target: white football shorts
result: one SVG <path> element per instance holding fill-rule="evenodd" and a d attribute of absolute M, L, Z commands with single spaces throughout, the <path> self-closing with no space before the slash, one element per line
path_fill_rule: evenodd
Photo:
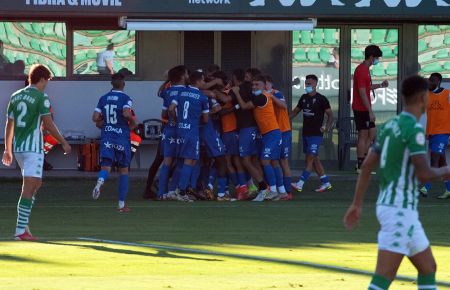
<path fill-rule="evenodd" d="M 379 249 L 401 254 L 411 257 L 427 249 L 430 245 L 429 241 L 419 220 L 419 216 L 418 211 L 380 205 L 377 205 L 376 210 L 377 218 L 381 227 L 381 228 L 378 234 L 378 247 Z"/>
<path fill-rule="evenodd" d="M 42 178 L 43 170 L 44 153 L 27 152 L 17 153 L 13 153 L 21 169 L 22 177 L 31 177 Z"/>

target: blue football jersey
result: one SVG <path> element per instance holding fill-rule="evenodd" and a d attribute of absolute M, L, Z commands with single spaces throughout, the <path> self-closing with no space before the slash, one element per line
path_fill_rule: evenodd
<path fill-rule="evenodd" d="M 132 109 L 132 101 L 130 97 L 124 93 L 120 91 L 113 90 L 105 95 L 101 97 L 95 110 L 97 112 L 101 113 L 104 119 L 104 123 L 101 135 L 102 139 L 108 139 L 117 141 L 121 140 L 125 141 L 129 143 L 130 137 L 130 131 L 128 121 L 123 115 L 123 110 L 128 108 Z"/>
<path fill-rule="evenodd" d="M 183 135 L 196 132 L 198 136 L 198 130 L 200 123 L 200 119 L 203 113 L 209 113 L 209 109 L 208 98 L 198 89 L 190 86 L 183 89 L 180 94 L 175 97 L 171 102 L 177 105 L 177 124 L 178 128 L 177 132 Z"/>
<path fill-rule="evenodd" d="M 215 131 L 219 131 L 217 127 L 217 120 L 215 120 L 213 115 L 210 115 L 208 119 L 208 123 L 204 125 L 201 129 L 202 129 L 202 134 L 209 135 L 207 134 L 211 135 L 212 138 L 213 134 L 215 137 Z M 210 108 L 212 108 L 218 105 L 221 105 L 214 99 L 210 99 L 208 100 Z"/>
<path fill-rule="evenodd" d="M 161 93 L 161 97 L 163 98 L 163 103 L 162 110 L 168 110 L 169 107 L 174 99 L 184 90 L 185 90 L 186 86 L 180 85 L 175 85 L 166 89 Z M 169 127 L 173 127 L 175 128 L 176 126 L 171 117 L 169 116 L 168 128 Z"/>

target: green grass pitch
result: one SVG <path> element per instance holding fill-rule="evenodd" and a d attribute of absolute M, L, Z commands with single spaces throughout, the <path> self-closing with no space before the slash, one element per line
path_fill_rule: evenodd
<path fill-rule="evenodd" d="M 360 227 L 353 232 L 345 231 L 341 220 L 353 195 L 354 180 L 334 182 L 334 191 L 326 193 L 312 193 L 318 181 L 313 181 L 291 202 L 198 202 L 192 203 L 143 201 L 140 197 L 144 183 L 139 180 L 133 182 L 130 192 L 129 205 L 133 212 L 122 214 L 115 212 L 117 180 L 111 180 L 105 187 L 99 201 L 91 200 L 90 193 L 95 181 L 91 179 L 45 179 L 32 214 L 30 226 L 33 234 L 41 238 L 41 242 L 18 242 L 11 239 L 15 225 L 17 200 L 20 187 L 20 180 L 1 180 L 0 211 L 0 289 L 300 289 L 367 289 L 376 260 L 376 239 L 378 227 L 374 212 L 374 206 L 377 189 L 375 181 L 369 190 Z M 439 289 L 450 289 L 450 230 L 449 201 L 440 201 L 435 198 L 442 186 L 436 185 L 431 197 L 421 200 L 421 220 L 432 244 L 438 267 Z M 418 289 L 413 280 L 417 273 L 410 262 L 405 259 L 399 271 L 401 279 L 394 282 L 390 289 Z"/>

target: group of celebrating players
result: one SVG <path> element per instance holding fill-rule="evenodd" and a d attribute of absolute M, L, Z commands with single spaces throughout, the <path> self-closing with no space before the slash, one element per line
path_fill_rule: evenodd
<path fill-rule="evenodd" d="M 258 69 L 251 68 L 246 71 L 239 69 L 234 70 L 229 82 L 226 74 L 217 68 L 211 69 L 205 74 L 200 70 L 189 72 L 186 67 L 180 65 L 169 70 L 167 81 L 161 89 L 159 95 L 163 99 L 162 118 L 166 124 L 163 131 L 161 150 L 164 160 L 160 170 L 158 200 L 178 200 L 182 201 L 203 200 L 235 201 L 228 189 L 230 182 L 235 187 L 236 200 L 251 200 L 255 201 L 292 199 L 292 187 L 300 192 L 306 179 L 291 185 L 291 173 L 288 162 L 291 149 L 292 136 L 289 113 L 285 99 L 281 92 L 273 88 L 273 82 L 271 76 L 263 76 Z M 317 77 L 311 75 L 306 78 L 311 84 L 309 94 L 316 95 L 311 105 L 323 108 L 316 138 L 309 138 L 305 148 L 314 156 L 317 156 L 323 131 L 332 125 L 332 113 L 327 128 L 322 126 L 324 112 L 331 108 L 326 98 L 316 93 Z M 321 178 L 323 185 L 316 191 L 324 191 L 332 189 L 328 179 L 322 171 Z M 299 102 L 298 113 L 305 102 Z M 217 180 L 217 196 L 213 191 Z M 312 111 L 308 104 L 308 113 Z"/>

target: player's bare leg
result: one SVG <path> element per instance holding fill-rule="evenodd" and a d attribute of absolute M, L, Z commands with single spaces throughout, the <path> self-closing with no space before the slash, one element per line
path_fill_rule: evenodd
<path fill-rule="evenodd" d="M 418 282 L 417 282 L 419 289 L 436 289 L 435 272 L 436 274 L 437 267 L 432 251 L 429 246 L 427 249 L 409 258 L 409 259 L 418 271 Z"/>
<path fill-rule="evenodd" d="M 383 250 L 379 250 L 377 260 L 376 270 L 368 289 L 372 290 L 375 289 L 388 289 L 390 284 L 394 279 L 404 256 L 403 254 L 396 253 L 388 251 Z"/>
<path fill-rule="evenodd" d="M 357 147 L 356 150 L 358 162 L 357 165 L 357 170 L 359 170 L 360 169 L 365 157 L 366 156 L 369 142 L 369 130 L 359 130 L 358 133 Z"/>

